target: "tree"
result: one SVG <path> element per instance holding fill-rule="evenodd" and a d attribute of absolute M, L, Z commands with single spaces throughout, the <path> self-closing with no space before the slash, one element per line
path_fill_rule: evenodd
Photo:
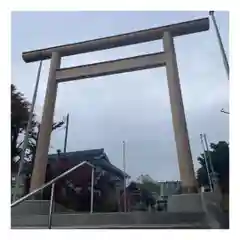
<path fill-rule="evenodd" d="M 21 151 L 20 147 L 21 143 L 18 142 L 20 134 L 23 133 L 25 128 L 26 128 L 29 116 L 29 109 L 30 105 L 28 101 L 24 98 L 23 94 L 19 92 L 13 84 L 11 84 L 11 169 L 14 173 L 17 170 L 18 166 L 16 157 L 19 156 L 19 155 Z"/>
<path fill-rule="evenodd" d="M 143 177 L 142 179 L 141 177 L 141 183 L 134 182 L 132 181 L 127 188 L 127 195 L 130 200 L 131 204 L 135 205 L 136 203 L 140 203 L 140 202 L 146 206 L 153 205 L 155 202 L 155 200 L 152 193 L 153 193 L 152 188 L 155 187 L 156 187 L 156 185 L 151 178 L 147 177 L 148 178 Z"/>
<path fill-rule="evenodd" d="M 138 186 L 139 187 L 143 189 L 147 190 L 152 193 L 159 193 L 160 188 L 159 184 L 155 181 L 148 175 L 141 175 L 138 179 L 139 183 L 137 184 Z"/>
<path fill-rule="evenodd" d="M 211 157 L 212 163 L 215 173 L 217 173 L 218 177 L 218 182 L 222 192 L 228 192 L 229 190 L 229 144 L 224 141 L 220 141 L 216 144 L 212 143 L 210 145 L 210 149 L 209 153 Z M 197 159 L 201 166 L 198 170 L 197 173 L 197 179 L 200 186 L 209 186 L 208 177 L 206 169 L 206 166 L 204 158 L 204 154 L 202 153 Z M 211 169 L 209 165 L 209 170 L 211 174 Z M 206 151 L 206 156 L 208 156 L 208 154 Z M 208 161 L 209 163 L 209 158 Z"/>
<path fill-rule="evenodd" d="M 16 89 L 15 85 L 11 84 L 11 168 L 12 172 L 16 172 L 18 168 L 18 162 L 19 161 L 24 139 L 20 139 L 21 134 L 24 134 L 26 129 L 29 118 L 29 109 L 31 105 L 24 97 L 24 95 Z M 37 144 L 40 125 L 35 119 L 35 115 L 34 113 L 31 125 L 31 129 L 29 133 L 28 146 L 28 153 L 26 153 L 26 157 L 30 160 L 33 166 L 35 157 Z M 61 127 L 65 123 L 63 121 L 53 123 L 52 127 L 52 131 L 53 131 Z"/>

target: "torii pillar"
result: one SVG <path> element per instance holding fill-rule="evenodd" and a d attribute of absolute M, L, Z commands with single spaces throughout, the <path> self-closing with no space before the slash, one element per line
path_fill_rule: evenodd
<path fill-rule="evenodd" d="M 184 193 L 188 193 L 197 192 L 197 184 L 194 172 L 194 168 L 190 146 L 187 127 L 182 96 L 176 57 L 175 49 L 174 44 L 174 40 L 170 32 L 165 32 L 163 38 L 163 42 L 164 50 L 166 54 L 166 68 L 168 85 L 172 118 L 174 132 L 177 151 L 178 158 L 178 162 L 180 174 L 180 178 L 182 182 L 182 189 Z"/>
<path fill-rule="evenodd" d="M 50 143 L 52 128 L 54 113 L 57 92 L 56 69 L 60 68 L 61 57 L 58 52 L 53 52 L 52 55 L 46 92 L 40 129 L 34 165 L 31 181 L 30 192 L 38 188 L 44 184 L 45 180 L 46 172 L 46 168 L 48 161 L 48 151 Z"/>

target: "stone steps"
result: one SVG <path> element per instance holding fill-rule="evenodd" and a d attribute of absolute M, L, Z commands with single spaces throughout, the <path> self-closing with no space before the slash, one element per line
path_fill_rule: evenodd
<path fill-rule="evenodd" d="M 59 227 L 55 226 L 52 226 L 52 229 L 209 229 L 209 227 L 202 224 L 164 224 L 160 225 L 158 224 L 152 225 L 154 224 L 150 224 L 146 225 L 108 225 L 88 226 L 63 226 Z M 49 229 L 46 227 L 36 227 L 25 226 L 21 227 L 12 227 L 12 229 Z"/>
<path fill-rule="evenodd" d="M 90 213 L 82 214 L 73 213 L 71 214 L 67 213 L 61 214 L 53 214 L 52 219 L 52 228 L 65 229 L 69 228 L 70 229 L 91 228 L 89 229 L 100 228 L 111 228 L 115 229 L 122 228 L 159 228 L 163 229 L 176 228 L 185 229 L 194 228 L 209 228 L 205 220 L 205 215 L 202 213 L 178 213 L 158 212 L 154 213 L 144 212 L 133 212 L 129 213 L 98 213 L 88 214 Z M 12 228 L 47 228 L 48 220 L 48 215 L 37 215 L 32 215 L 12 216 Z"/>
<path fill-rule="evenodd" d="M 11 209 L 11 213 L 12 217 L 15 216 L 34 215 L 32 214 L 41 215 L 48 214 L 49 212 L 50 201 L 48 200 L 27 200 L 12 208 Z M 58 213 L 72 212 L 72 211 L 59 204 L 55 203 L 54 204 L 54 211 Z"/>

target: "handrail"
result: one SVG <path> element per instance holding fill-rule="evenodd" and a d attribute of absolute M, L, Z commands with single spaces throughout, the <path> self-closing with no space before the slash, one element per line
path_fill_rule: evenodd
<path fill-rule="evenodd" d="M 17 200 L 13 203 L 11 204 L 11 208 L 19 204 L 35 194 L 49 186 L 50 186 L 54 183 L 56 183 L 56 182 L 72 172 L 82 166 L 86 164 L 93 168 L 94 170 L 95 166 L 86 161 L 85 161 L 83 162 L 82 162 L 68 170 L 58 176 L 50 181 L 39 188 L 35 190 L 21 198 Z"/>

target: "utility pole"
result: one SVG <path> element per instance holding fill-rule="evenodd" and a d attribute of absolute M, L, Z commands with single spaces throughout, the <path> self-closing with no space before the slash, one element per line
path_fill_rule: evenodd
<path fill-rule="evenodd" d="M 202 147 L 203 149 L 204 159 L 206 167 L 207 174 L 208 176 L 209 184 L 211 192 L 213 192 L 212 180 L 210 175 L 208 162 L 207 159 L 206 151 L 204 145 L 203 138 L 203 134 L 200 134 L 200 138 Z"/>
<path fill-rule="evenodd" d="M 223 44 L 221 37 L 216 21 L 214 14 L 214 11 L 209 11 L 209 15 L 211 16 L 213 22 L 217 37 L 221 53 L 223 60 L 224 66 L 229 80 L 229 65 L 225 50 Z"/>
<path fill-rule="evenodd" d="M 66 121 L 65 133 L 64 148 L 64 153 L 66 153 L 67 144 L 68 134 L 69 120 L 69 114 L 67 114 Z"/>
<path fill-rule="evenodd" d="M 38 87 L 40 79 L 41 72 L 42 66 L 42 61 L 40 61 L 40 62 L 37 74 L 35 86 L 33 95 L 32 99 L 32 103 L 30 108 L 29 117 L 26 130 L 25 129 L 25 133 L 23 145 L 21 153 L 19 162 L 19 166 L 17 175 L 16 180 L 16 185 L 14 189 L 13 197 L 13 201 L 15 201 L 17 196 L 17 193 L 19 189 L 20 179 L 20 177 L 24 163 L 25 159 L 25 153 L 28 146 L 29 134 L 30 131 L 32 127 L 32 122 L 34 110 L 35 105 L 37 96 Z"/>
<path fill-rule="evenodd" d="M 217 180 L 216 173 L 215 173 L 212 161 L 211 155 L 208 147 L 208 143 L 206 134 L 203 135 L 205 143 L 205 144 L 207 151 L 209 161 L 211 170 L 212 180 L 215 187 L 216 185 L 214 184 L 217 184 Z"/>
<path fill-rule="evenodd" d="M 213 166 L 210 152 L 208 147 L 208 143 L 206 134 L 203 134 L 205 144 L 208 155 L 210 166 L 212 174 L 213 172 L 214 174 L 214 170 Z"/>
<path fill-rule="evenodd" d="M 209 11 L 209 15 L 211 16 L 215 30 L 217 37 L 221 53 L 223 61 L 223 62 L 227 75 L 229 81 L 229 65 L 225 50 L 223 44 L 221 37 L 220 32 L 217 25 L 216 19 L 214 13 L 214 11 Z M 221 109 L 221 112 L 227 114 L 228 114 L 230 113 L 223 110 L 225 109 Z"/>
<path fill-rule="evenodd" d="M 125 154 L 126 156 L 125 141 L 123 141 L 123 163 L 124 179 L 124 212 L 127 212 L 127 206 L 126 191 L 126 178 L 125 174 L 126 170 L 126 158 Z"/>

